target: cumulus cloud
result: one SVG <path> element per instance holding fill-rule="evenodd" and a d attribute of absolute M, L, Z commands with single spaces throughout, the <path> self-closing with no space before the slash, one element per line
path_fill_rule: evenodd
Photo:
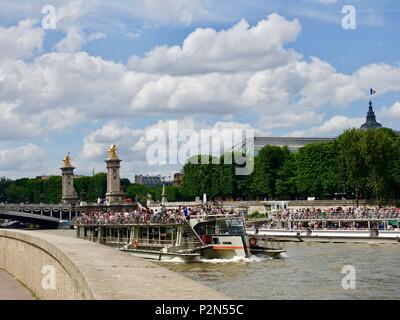
<path fill-rule="evenodd" d="M 80 166 L 84 168 L 94 168 L 99 171 L 104 170 L 104 165 L 103 160 L 107 156 L 106 152 L 111 144 L 116 144 L 119 150 L 118 153 L 120 157 L 124 162 L 122 173 L 126 176 L 130 176 L 143 170 L 148 170 L 165 173 L 171 172 L 171 170 L 179 170 L 188 157 L 200 153 L 207 153 L 215 151 L 214 154 L 219 156 L 221 149 L 212 149 L 212 141 L 226 151 L 232 148 L 245 137 L 246 129 L 253 129 L 250 124 L 234 122 L 217 122 L 213 124 L 208 124 L 198 121 L 191 117 L 186 117 L 179 120 L 161 120 L 155 123 L 142 128 L 126 127 L 115 121 L 108 123 L 84 137 L 82 148 L 77 160 Z M 168 164 L 162 165 L 152 165 L 147 157 L 148 148 L 156 141 L 151 138 L 153 134 L 162 132 L 164 136 L 166 144 L 162 145 L 160 149 L 165 153 Z M 177 155 L 180 149 L 185 143 L 190 141 L 194 142 L 194 150 L 186 155 L 175 157 L 175 163 L 172 163 L 170 155 Z M 233 130 L 237 130 L 237 138 L 233 138 Z M 190 137 L 185 135 L 190 132 Z"/>
<path fill-rule="evenodd" d="M 44 164 L 45 158 L 45 153 L 43 149 L 34 144 L 26 144 L 14 148 L 0 149 L 0 173 L 15 172 L 19 171 L 34 172 L 42 169 Z"/>
<path fill-rule="evenodd" d="M 400 119 L 400 103 L 399 101 L 389 107 L 385 107 L 377 114 L 380 116 L 386 119 L 396 119 L 396 120 Z"/>
<path fill-rule="evenodd" d="M 292 128 L 298 125 L 312 125 L 323 121 L 323 114 L 319 114 L 312 111 L 308 111 L 304 112 L 300 110 L 296 110 L 290 113 L 271 114 L 273 115 L 266 114 L 262 115 L 258 123 L 258 127 L 267 129 L 282 128 Z"/>
<path fill-rule="evenodd" d="M 31 61 L 9 60 L 0 59 L 0 100 L 8 106 L 9 118 L 16 123 L 23 120 L 24 115 L 31 115 L 31 122 L 38 130 L 25 130 L 30 138 L 34 133 L 45 134 L 51 131 L 69 128 L 88 119 L 98 119 L 170 114 L 183 116 L 205 114 L 220 117 L 238 114 L 244 110 L 262 121 L 256 124 L 266 129 L 287 127 L 322 122 L 318 109 L 325 106 L 342 107 L 366 97 L 368 88 L 372 85 L 379 94 L 400 90 L 400 67 L 383 64 L 372 64 L 363 67 L 351 74 L 340 73 L 329 63 L 313 57 L 307 62 L 300 54 L 283 49 L 285 43 L 295 40 L 300 30 L 299 23 L 274 14 L 251 27 L 243 20 L 228 30 L 199 29 L 188 35 L 181 47 L 166 47 L 167 59 L 158 59 L 154 49 L 141 58 L 135 58 L 127 65 L 92 56 L 85 52 L 53 52 L 44 54 Z M 171 58 L 176 50 L 175 59 Z M 50 122 L 45 124 L 43 119 Z"/>
<path fill-rule="evenodd" d="M 398 124 L 400 120 L 400 101 L 396 101 L 393 105 L 387 107 L 383 107 L 380 111 L 376 112 L 377 121 L 381 123 L 384 126 L 398 131 L 399 127 Z"/>
<path fill-rule="evenodd" d="M 351 128 L 359 128 L 365 119 L 360 117 L 354 118 L 350 118 L 345 116 L 337 115 L 324 122 L 318 126 L 314 126 L 309 129 L 305 130 L 298 130 L 293 132 L 289 134 L 289 136 L 302 137 L 331 137 L 340 134 L 343 130 Z"/>
<path fill-rule="evenodd" d="M 36 27 L 37 21 L 31 19 L 27 19 L 19 22 L 16 26 L 12 26 L 8 28 L 0 27 L 0 59 L 22 59 L 29 58 L 42 49 L 44 34 L 43 29 Z"/>
<path fill-rule="evenodd" d="M 262 20 L 252 27 L 243 19 L 228 30 L 217 31 L 211 28 L 198 28 L 187 37 L 181 46 L 174 46 L 170 47 L 164 46 L 154 48 L 143 57 L 133 56 L 129 62 L 129 67 L 133 70 L 141 72 L 176 74 L 186 74 L 218 72 L 250 71 L 276 67 L 285 64 L 289 61 L 300 59 L 301 55 L 292 50 L 283 49 L 284 45 L 296 40 L 301 30 L 300 24 L 297 20 L 289 21 L 283 17 L 276 14 L 270 14 L 267 19 Z"/>
<path fill-rule="evenodd" d="M 80 50 L 87 42 L 104 38 L 105 34 L 103 33 L 93 33 L 88 36 L 82 31 L 80 23 L 81 19 L 90 11 L 92 11 L 101 3 L 97 0 L 72 0 L 64 3 L 58 7 L 56 11 L 57 29 L 61 30 L 66 34 L 64 38 L 59 41 L 55 46 L 55 49 L 60 52 L 75 52 Z"/>
<path fill-rule="evenodd" d="M 32 122 L 26 122 L 24 117 L 18 112 L 16 110 L 18 107 L 18 103 L 0 103 L 0 109 L 1 113 L 0 120 L 0 139 L 5 140 L 14 140 L 26 138 L 28 136 L 33 137 L 41 135 L 43 132 L 41 127 Z"/>
<path fill-rule="evenodd" d="M 77 28 L 73 27 L 72 27 L 68 29 L 66 36 L 55 45 L 56 50 L 60 52 L 73 52 L 77 51 L 85 44 L 86 40 L 85 41 L 85 36 L 81 30 Z"/>
<path fill-rule="evenodd" d="M 78 38 L 59 42 L 60 51 L 38 55 L 32 59 L 23 60 L 39 50 L 43 39 L 41 32 L 37 33 L 34 22 L 22 22 L 12 27 L 0 29 L 0 37 L 5 45 L 10 42 L 8 31 L 27 28 L 35 35 L 33 43 L 28 41 L 16 49 L 10 44 L 10 52 L 20 52 L 14 57 L 0 50 L 0 106 L 2 113 L 0 120 L 0 138 L 6 141 L 48 136 L 52 132 L 62 132 L 83 122 L 90 123 L 96 121 L 108 123 L 85 137 L 79 159 L 92 169 L 96 163 L 103 167 L 102 159 L 109 144 L 118 143 L 122 150 L 128 150 L 124 156 L 133 168 L 140 164 L 145 166 L 143 155 L 145 145 L 143 135 L 154 126 L 134 128 L 122 125 L 118 120 L 139 117 L 153 116 L 182 118 L 179 124 L 189 128 L 200 128 L 203 124 L 192 123 L 195 116 L 205 115 L 214 119 L 215 124 L 204 127 L 223 125 L 234 126 L 235 122 L 225 122 L 217 123 L 218 119 L 236 119 L 240 114 L 251 115 L 251 125 L 268 130 L 282 128 L 293 130 L 308 125 L 311 129 L 292 131 L 291 135 L 330 136 L 349 126 L 357 126 L 362 123 L 361 119 L 338 116 L 323 122 L 322 107 L 345 108 L 348 104 L 366 98 L 368 88 L 373 87 L 378 94 L 400 91 L 400 68 L 394 65 L 382 64 L 370 64 L 348 74 L 337 71 L 331 64 L 316 57 L 305 59 L 297 52 L 284 47 L 297 39 L 301 31 L 299 22 L 273 14 L 251 27 L 244 19 L 226 30 L 216 30 L 209 28 L 200 28 L 189 34 L 182 44 L 155 48 L 141 57 L 132 57 L 128 64 L 111 61 L 101 57 L 78 51 L 86 40 L 104 38 L 103 34 L 81 34 L 76 22 L 83 13 L 72 10 L 61 13 L 61 22 L 63 17 L 72 17 L 64 27 L 67 33 L 74 29 Z M 396 105 L 383 110 L 382 116 L 394 117 L 399 107 Z M 163 121 L 154 125 L 159 128 L 167 124 Z M 130 158 L 129 153 L 135 154 L 136 159 Z"/>
<path fill-rule="evenodd" d="M 119 0 L 121 1 L 110 3 L 112 2 L 102 1 L 102 5 L 104 9 L 113 12 L 123 12 L 130 15 L 130 16 L 152 22 L 152 24 L 181 24 L 186 25 L 201 21 L 205 21 L 220 20 L 221 18 L 212 13 L 212 10 L 210 10 L 208 1 L 196 0 L 134 0 Z"/>

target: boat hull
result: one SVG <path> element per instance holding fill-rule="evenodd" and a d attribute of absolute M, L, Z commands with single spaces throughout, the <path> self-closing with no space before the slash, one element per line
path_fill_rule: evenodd
<path fill-rule="evenodd" d="M 205 248 L 201 250 L 201 254 L 202 258 L 209 259 L 231 259 L 235 257 L 241 257 L 245 258 L 246 256 L 243 246 L 236 246 L 238 247 L 230 246 L 211 246 Z"/>
<path fill-rule="evenodd" d="M 181 260 L 185 262 L 192 262 L 196 260 L 200 257 L 200 254 L 182 254 L 163 252 L 152 251 L 136 249 L 121 249 L 119 250 L 127 252 L 135 256 L 147 259 L 156 260 L 160 261 L 163 260 L 171 260 L 175 258 L 179 258 Z"/>
<path fill-rule="evenodd" d="M 260 229 L 256 236 L 256 237 L 263 236 L 273 237 L 279 241 L 308 242 L 317 242 L 340 243 L 372 243 L 376 244 L 381 243 L 400 243 L 400 231 L 395 231 L 379 230 L 379 232 L 374 234 L 371 230 L 293 230 L 271 229 Z M 249 233 L 255 233 L 250 231 Z"/>

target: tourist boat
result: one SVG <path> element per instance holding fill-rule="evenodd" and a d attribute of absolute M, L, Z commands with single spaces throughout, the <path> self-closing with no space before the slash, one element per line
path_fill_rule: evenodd
<path fill-rule="evenodd" d="M 9 229 L 19 229 L 24 228 L 26 227 L 24 223 L 19 222 L 19 221 L 6 220 L 4 221 L 0 221 L 0 228 Z"/>
<path fill-rule="evenodd" d="M 271 257 L 277 257 L 285 251 L 279 242 L 267 237 L 256 237 L 246 234 L 243 218 L 235 215 L 205 215 L 191 216 L 189 220 L 179 217 L 159 217 L 155 215 L 151 221 L 140 220 L 134 223 L 114 224 L 76 224 L 77 236 L 83 238 L 119 248 L 121 250 L 140 257 L 158 260 L 170 260 L 174 258 L 179 258 L 184 261 L 193 261 L 200 258 L 209 259 L 230 259 L 236 257 L 248 258 L 252 255 L 259 255 Z"/>
<path fill-rule="evenodd" d="M 242 217 L 233 215 L 201 215 L 190 218 L 190 224 L 193 229 L 200 237 L 204 245 L 201 249 L 201 256 L 208 259 L 217 258 L 229 259 L 235 257 L 241 257 L 245 258 L 254 255 L 263 255 L 271 257 L 276 257 L 285 251 L 279 242 L 267 237 L 259 238 L 246 234 L 244 220 Z"/>
<path fill-rule="evenodd" d="M 247 223 L 246 233 L 258 236 L 264 236 L 273 237 L 282 241 L 307 241 L 330 242 L 390 243 L 400 243 L 400 220 L 384 218 L 334 218 L 291 219 L 278 220 L 274 219 L 260 223 Z"/>

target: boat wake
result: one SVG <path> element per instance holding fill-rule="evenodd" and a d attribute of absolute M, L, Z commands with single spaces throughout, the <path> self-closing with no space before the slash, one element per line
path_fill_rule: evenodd
<path fill-rule="evenodd" d="M 238 263 L 243 263 L 241 262 L 249 263 L 260 262 L 264 262 L 270 260 L 274 259 L 273 258 L 266 256 L 259 256 L 253 255 L 247 258 L 243 257 L 238 257 L 238 256 L 228 259 L 208 259 L 199 257 L 189 262 L 179 257 L 175 257 L 170 259 L 162 260 L 159 262 L 174 263 L 196 263 L 217 264 Z M 284 258 L 288 258 L 288 256 L 286 255 L 281 254 L 283 259 Z"/>
<path fill-rule="evenodd" d="M 288 259 L 289 258 L 289 254 L 288 256 L 287 252 L 283 252 L 282 254 L 281 252 L 278 258 L 283 259 Z"/>

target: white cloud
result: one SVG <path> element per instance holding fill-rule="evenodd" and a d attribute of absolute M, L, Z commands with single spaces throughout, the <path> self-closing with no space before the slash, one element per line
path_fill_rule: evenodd
<path fill-rule="evenodd" d="M 250 71 L 276 67 L 301 58 L 299 54 L 292 50 L 283 49 L 284 45 L 296 40 L 301 30 L 298 20 L 289 21 L 276 14 L 271 14 L 266 20 L 262 20 L 251 28 L 244 19 L 229 29 L 218 31 L 210 28 L 204 29 L 200 28 L 191 33 L 184 41 L 182 47 L 178 46 L 169 47 L 165 46 L 157 47 L 150 51 L 143 58 L 136 56 L 132 57 L 129 62 L 129 67 L 133 70 L 141 72 L 176 74 L 192 74 L 197 73 L 220 72 Z"/>
<path fill-rule="evenodd" d="M 262 128 L 286 128 L 321 122 L 319 108 L 328 105 L 344 108 L 348 104 L 366 97 L 368 88 L 372 86 L 380 94 L 392 91 L 400 91 L 400 68 L 385 64 L 372 64 L 363 67 L 351 74 L 338 73 L 330 64 L 314 57 L 309 61 L 300 58 L 300 54 L 282 49 L 286 42 L 295 40 L 301 30 L 297 21 L 289 21 L 274 13 L 251 28 L 243 20 L 228 30 L 199 29 L 188 35 L 182 46 L 164 48 L 169 55 L 166 59 L 157 57 L 153 54 L 156 50 L 150 51 L 145 57 L 136 59 L 135 68 L 94 56 L 84 52 L 52 52 L 37 57 L 32 61 L 0 60 L 0 101 L 7 106 L 7 124 L 30 128 L 13 131 L 4 129 L 0 132 L 12 132 L 18 138 L 47 134 L 55 130 L 65 130 L 85 120 L 169 114 L 183 116 L 201 114 L 233 117 L 244 110 L 258 120 Z M 26 116 L 31 118 L 28 126 L 25 120 Z M 171 57 L 177 52 L 175 61 Z"/>
<path fill-rule="evenodd" d="M 124 126 L 115 121 L 106 124 L 102 127 L 84 137 L 82 149 L 77 159 L 77 166 L 84 168 L 95 168 L 96 171 L 104 171 L 104 160 L 107 156 L 106 152 L 111 144 L 117 144 L 119 157 L 123 159 L 122 174 L 127 177 L 132 177 L 133 173 L 138 173 L 144 170 L 167 174 L 182 167 L 182 163 L 162 165 L 153 165 L 149 164 L 146 158 L 146 154 L 147 148 L 153 143 L 145 140 L 149 133 L 155 130 L 160 130 L 165 133 L 167 144 L 170 138 L 176 136 L 184 130 L 195 130 L 199 144 L 199 150 L 208 150 L 207 145 L 201 138 L 200 133 L 204 130 L 208 130 L 209 136 L 222 141 L 230 136 L 228 130 L 237 129 L 244 133 L 244 129 L 252 129 L 251 125 L 243 123 L 232 122 L 217 122 L 211 125 L 194 119 L 195 118 L 187 117 L 179 120 L 161 120 L 156 123 L 141 129 Z M 180 148 L 181 144 L 178 143 L 177 148 L 171 145 L 165 145 L 164 150 L 175 152 Z M 233 140 L 229 147 L 233 147 Z"/>
<path fill-rule="evenodd" d="M 126 37 L 132 40 L 132 39 L 136 39 L 140 37 L 142 35 L 138 32 L 128 32 L 127 34 L 126 32 Z"/>
<path fill-rule="evenodd" d="M 83 46 L 86 42 L 85 35 L 77 28 L 73 27 L 69 28 L 67 33 L 65 37 L 56 44 L 55 47 L 58 52 L 73 52 L 77 51 L 83 47 Z"/>
<path fill-rule="evenodd" d="M 34 144 L 26 144 L 15 148 L 0 149 L 0 174 L 5 173 L 16 172 L 20 171 L 31 172 L 35 172 L 42 169 L 45 162 L 45 153 L 43 149 Z"/>
<path fill-rule="evenodd" d="M 397 131 L 399 131 L 400 111 L 400 101 L 397 101 L 392 105 L 388 107 L 383 107 L 380 111 L 376 112 L 376 117 L 378 122 L 379 122 L 385 127 L 391 128 Z"/>
<path fill-rule="evenodd" d="M 105 39 L 107 37 L 105 33 L 97 32 L 93 33 L 91 33 L 87 38 L 88 41 L 92 41 L 101 39 Z"/>
<path fill-rule="evenodd" d="M 400 119 L 400 101 L 398 101 L 391 106 L 382 108 L 380 112 L 379 111 L 378 116 L 389 120 L 390 119 L 392 120 L 397 119 L 395 120 Z"/>
<path fill-rule="evenodd" d="M 331 118 L 320 125 L 312 127 L 307 130 L 298 130 L 291 133 L 287 136 L 304 137 L 331 137 L 340 134 L 343 130 L 351 128 L 359 128 L 365 120 L 364 118 L 351 118 L 344 116 L 338 115 Z"/>
<path fill-rule="evenodd" d="M 339 72 L 327 62 L 314 57 L 309 60 L 287 46 L 301 35 L 301 26 L 297 20 L 288 20 L 274 13 L 251 27 L 244 19 L 224 30 L 209 28 L 199 28 L 190 33 L 183 42 L 172 46 L 157 46 L 141 57 L 133 56 L 127 65 L 115 62 L 80 51 L 87 42 L 105 38 L 106 34 L 86 27 L 87 19 L 98 10 L 114 7 L 119 13 L 142 18 L 155 24 L 170 23 L 187 24 L 199 21 L 209 21 L 215 18 L 208 8 L 208 2 L 176 0 L 165 1 L 157 0 L 122 1 L 117 3 L 77 0 L 65 2 L 54 0 L 57 11 L 57 30 L 65 33 L 65 37 L 54 46 L 58 51 L 41 55 L 44 33 L 34 20 L 23 20 L 10 27 L 0 27 L 0 137 L 3 141 L 50 136 L 54 132 L 62 132 L 85 121 L 90 127 L 95 120 L 115 119 L 85 137 L 79 159 L 87 164 L 95 162 L 104 167 L 102 160 L 109 144 L 118 141 L 125 158 L 132 166 L 145 165 L 143 158 L 144 142 L 141 138 L 149 128 L 166 126 L 165 121 L 143 128 L 133 128 L 121 124 L 118 120 L 151 115 L 181 118 L 179 124 L 189 128 L 234 126 L 238 115 L 245 115 L 251 124 L 264 129 L 312 127 L 308 130 L 294 131 L 295 135 L 321 135 L 332 136 L 348 126 L 358 126 L 361 118 L 334 117 L 324 122 L 321 108 L 327 106 L 345 108 L 348 104 L 366 98 L 370 85 L 377 91 L 377 95 L 400 91 L 400 67 L 386 64 L 370 64 L 350 74 Z M 40 17 L 40 8 L 47 1 L 22 1 L 10 6 L 10 10 L 28 12 L 27 16 Z M 397 119 L 400 113 L 398 103 L 381 111 L 377 117 Z M 226 121 L 207 126 L 202 123 L 193 123 L 193 117 L 199 114 Z M 140 34 L 128 33 L 128 37 L 135 38 Z"/>
<path fill-rule="evenodd" d="M 9 104 L 5 103 L 0 103 L 0 110 L 1 114 L 0 119 L 0 139 L 5 140 L 15 140 L 28 137 L 27 136 L 33 137 L 41 135 L 43 132 L 41 127 L 29 121 L 27 122 L 25 118 L 17 111 L 18 107 L 18 103 L 13 103 Z"/>
<path fill-rule="evenodd" d="M 333 4 L 337 2 L 337 0 L 312 0 L 315 2 L 322 4 Z"/>
<path fill-rule="evenodd" d="M 30 19 L 20 21 L 16 26 L 13 26 L 6 28 L 0 27 L 0 59 L 20 59 L 29 58 L 42 49 L 44 34 L 43 30 L 35 26 L 37 21 Z"/>
<path fill-rule="evenodd" d="M 274 115 L 263 114 L 258 123 L 258 127 L 263 128 L 269 129 L 278 128 L 292 128 L 298 125 L 311 125 L 322 122 L 323 118 L 323 114 L 318 114 L 312 111 L 308 111 L 304 112 L 300 110 L 292 110 L 292 112 L 288 113 L 272 114 Z"/>
<path fill-rule="evenodd" d="M 80 22 L 87 13 L 94 10 L 100 3 L 98 0 L 71 0 L 61 5 L 56 10 L 57 29 L 62 31 L 67 35 L 55 45 L 55 49 L 60 52 L 75 52 L 79 50 L 89 41 L 96 40 L 104 37 L 105 33 L 93 33 L 88 36 L 81 30 Z"/>
<path fill-rule="evenodd" d="M 220 18 L 213 14 L 208 5 L 208 1 L 196 0 L 137 0 L 133 1 L 129 0 L 121 0 L 117 2 L 112 2 L 102 1 L 102 9 L 111 12 L 123 13 L 128 14 L 133 17 L 149 21 L 153 24 L 180 24 L 187 25 L 191 23 L 202 21 L 210 21 L 220 19 Z"/>

